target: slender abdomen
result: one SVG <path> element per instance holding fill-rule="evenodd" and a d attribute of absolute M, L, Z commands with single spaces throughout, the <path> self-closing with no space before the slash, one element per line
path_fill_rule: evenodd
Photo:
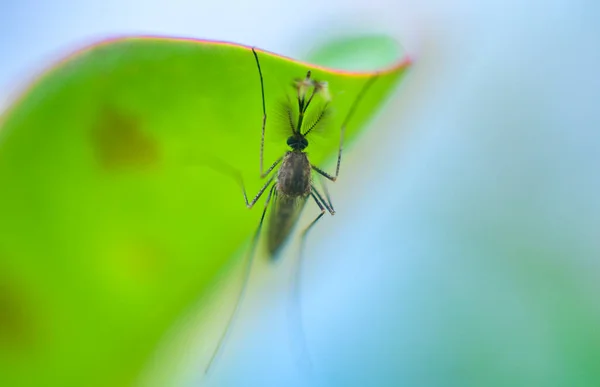
<path fill-rule="evenodd" d="M 277 251 L 285 241 L 297 221 L 306 201 L 311 191 L 311 166 L 306 154 L 300 151 L 290 151 L 285 155 L 277 175 L 276 190 L 274 194 L 273 201 L 270 211 L 268 238 L 268 248 L 272 257 L 275 257 Z"/>
<path fill-rule="evenodd" d="M 305 196 L 294 197 L 278 194 L 274 198 L 271 209 L 268 236 L 268 249 L 272 258 L 276 258 L 276 255 L 279 249 L 284 243 L 297 221 L 307 200 Z"/>
<path fill-rule="evenodd" d="M 277 180 L 277 189 L 281 194 L 294 197 L 303 196 L 308 196 L 311 191 L 311 167 L 306 153 L 298 151 L 289 151 L 285 155 L 281 166 L 278 171 Z"/>

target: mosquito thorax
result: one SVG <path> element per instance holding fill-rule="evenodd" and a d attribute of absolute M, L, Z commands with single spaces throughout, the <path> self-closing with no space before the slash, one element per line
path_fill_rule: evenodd
<path fill-rule="evenodd" d="M 294 150 L 297 150 L 302 151 L 308 146 L 308 142 L 306 138 L 303 136 L 299 134 L 294 134 L 296 135 L 290 136 L 287 140 L 287 145 Z"/>

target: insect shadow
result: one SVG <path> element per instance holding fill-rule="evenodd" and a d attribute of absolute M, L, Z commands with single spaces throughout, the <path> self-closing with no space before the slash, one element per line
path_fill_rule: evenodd
<path fill-rule="evenodd" d="M 296 79 L 293 83 L 297 107 L 290 103 L 284 105 L 284 114 L 290 132 L 286 142 L 290 149 L 277 159 L 265 171 L 263 156 L 267 118 L 263 75 L 257 50 L 252 48 L 260 80 L 263 116 L 260 149 L 260 177 L 267 180 L 251 201 L 249 201 L 242 176 L 237 170 L 221 161 L 212 160 L 213 167 L 235 177 L 241 186 L 245 204 L 249 209 L 253 208 L 260 198 L 266 193 L 266 198 L 258 226 L 253 237 L 243 272 L 243 281 L 234 309 L 205 369 L 205 375 L 210 370 L 216 358 L 222 350 L 245 293 L 253 264 L 257 244 L 268 209 L 269 213 L 266 245 L 270 258 L 275 259 L 297 221 L 307 201 L 312 198 L 321 211 L 300 234 L 301 240 L 299 257 L 293 279 L 292 302 L 298 305 L 299 281 L 303 251 L 307 234 L 327 211 L 334 216 L 335 211 L 323 179 L 335 182 L 339 175 L 342 156 L 344 135 L 346 126 L 356 109 L 360 101 L 377 77 L 377 74 L 367 79 L 351 106 L 340 128 L 340 137 L 335 174 L 330 174 L 310 162 L 306 150 L 309 144 L 307 136 L 324 125 L 331 112 L 329 105 L 330 98 L 327 81 L 313 79 L 310 69 L 303 79 Z M 321 180 L 324 194 L 319 191 L 313 182 L 313 173 Z M 298 312 L 299 331 L 302 338 L 301 317 Z M 308 354 L 303 345 L 302 352 Z"/>

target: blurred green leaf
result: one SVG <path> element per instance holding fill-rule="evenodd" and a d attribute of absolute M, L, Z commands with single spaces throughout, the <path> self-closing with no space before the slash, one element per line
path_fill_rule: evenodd
<path fill-rule="evenodd" d="M 373 34 L 375 35 L 355 36 L 343 36 L 336 39 L 330 39 L 310 53 L 309 62 L 324 66 L 353 71 L 363 71 L 370 70 L 375 71 L 391 63 L 400 61 L 407 56 L 404 51 L 395 40 L 388 36 Z"/>
<path fill-rule="evenodd" d="M 249 47 L 215 42 L 153 38 L 128 38 L 109 41 L 84 49 L 48 71 L 0 119 L 0 386 L 127 386 L 133 384 L 164 333 L 181 314 L 208 291 L 217 274 L 225 269 L 257 225 L 259 212 L 246 210 L 238 184 L 228 176 L 203 166 L 203 160 L 219 158 L 241 171 L 251 195 L 258 190 L 260 130 L 262 118 L 260 84 L 254 57 Z M 258 50 L 264 81 L 268 114 L 265 162 L 268 166 L 287 149 L 277 128 L 279 104 L 291 90 L 290 83 L 312 69 L 314 78 L 328 81 L 335 113 L 325 136 L 311 138 L 310 160 L 318 164 L 330 159 L 337 150 L 340 125 L 360 89 L 374 73 L 347 73 L 316 67 Z M 347 128 L 346 139 L 350 142 L 408 67 L 408 61 L 383 70 L 362 101 Z"/>

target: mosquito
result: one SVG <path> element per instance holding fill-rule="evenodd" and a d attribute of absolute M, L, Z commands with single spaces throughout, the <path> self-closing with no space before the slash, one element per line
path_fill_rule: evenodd
<path fill-rule="evenodd" d="M 241 303 L 250 275 L 256 245 L 268 210 L 270 209 L 269 224 L 267 235 L 267 247 L 270 258 L 275 258 L 297 222 L 306 203 L 311 199 L 315 202 L 320 211 L 316 217 L 301 233 L 301 256 L 307 234 L 326 212 L 334 215 L 335 211 L 325 184 L 322 180 L 324 195 L 316 188 L 313 179 L 313 173 L 332 182 L 336 181 L 339 175 L 342 156 L 345 128 L 363 96 L 376 78 L 376 74 L 368 79 L 352 104 L 340 128 L 340 137 L 335 174 L 330 174 L 310 162 L 306 150 L 309 144 L 307 136 L 325 122 L 330 112 L 329 104 L 330 98 L 327 82 L 314 79 L 309 69 L 303 79 L 296 79 L 293 84 L 297 106 L 286 105 L 285 111 L 290 133 L 286 142 L 290 149 L 275 161 L 265 170 L 263 156 L 267 118 L 263 75 L 257 51 L 252 47 L 260 81 L 263 117 L 262 124 L 260 150 L 260 177 L 267 180 L 250 202 L 241 175 L 236 174 L 241 186 L 245 203 L 248 209 L 252 209 L 259 199 L 266 193 L 266 198 L 259 223 L 254 235 L 244 273 L 243 283 L 233 312 L 205 370 L 206 374 L 222 348 Z M 310 109 L 320 97 L 321 103 L 313 114 Z"/>

